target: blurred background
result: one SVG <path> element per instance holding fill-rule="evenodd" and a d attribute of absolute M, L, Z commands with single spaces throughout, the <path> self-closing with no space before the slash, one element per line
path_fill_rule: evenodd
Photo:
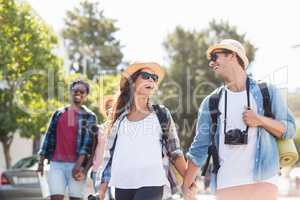
<path fill-rule="evenodd" d="M 208 46 L 222 39 L 231 38 L 241 41 L 246 48 L 248 57 L 251 62 L 247 72 L 256 79 L 270 82 L 282 89 L 282 93 L 297 121 L 298 126 L 300 122 L 300 60 L 300 29 L 298 25 L 300 14 L 297 0 L 259 1 L 213 0 L 209 1 L 189 0 L 184 1 L 174 0 L 157 1 L 129 0 L 125 1 L 109 0 L 89 1 L 85 0 L 0 0 L 0 168 L 1 180 L 0 191 L 18 192 L 20 199 L 35 199 L 29 196 L 25 197 L 28 191 L 37 194 L 46 193 L 43 189 L 45 182 L 34 173 L 37 160 L 36 155 L 50 116 L 53 111 L 69 102 L 68 85 L 73 78 L 80 77 L 88 81 L 93 88 L 87 104 L 98 115 L 99 123 L 104 120 L 99 111 L 99 106 L 105 95 L 114 95 L 118 88 L 119 72 L 132 61 L 156 61 L 167 69 L 167 76 L 161 86 L 155 99 L 170 108 L 178 129 L 182 146 L 186 152 L 193 138 L 198 107 L 205 96 L 218 87 L 221 83 L 209 68 L 205 53 Z M 300 161 L 293 168 L 282 169 L 280 193 L 283 198 L 300 198 Z M 210 180 L 200 179 L 201 192 L 209 194 L 205 181 Z M 299 153 L 300 147 L 300 129 L 298 128 L 295 143 Z M 32 191 L 36 185 L 40 186 Z"/>

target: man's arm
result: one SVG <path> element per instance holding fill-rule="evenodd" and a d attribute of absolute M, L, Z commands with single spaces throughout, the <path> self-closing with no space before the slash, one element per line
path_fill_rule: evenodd
<path fill-rule="evenodd" d="M 251 110 L 246 109 L 246 110 L 243 114 L 243 119 L 246 124 L 250 127 L 261 127 L 274 136 L 281 139 L 289 139 L 295 136 L 296 129 L 295 120 L 292 114 L 288 108 L 287 103 L 282 98 L 280 90 L 274 86 L 270 85 L 269 84 L 268 88 L 270 96 L 271 108 L 272 112 L 276 118 L 274 119 L 256 114 Z"/>
<path fill-rule="evenodd" d="M 185 194 L 188 194 L 192 190 L 197 174 L 199 168 L 205 163 L 208 153 L 208 147 L 211 142 L 210 132 L 211 126 L 211 119 L 208 106 L 209 99 L 208 95 L 202 102 L 198 112 L 196 131 L 194 139 L 191 145 L 187 154 L 188 161 L 187 162 L 187 170 L 185 174 L 183 186 L 183 190 Z"/>
<path fill-rule="evenodd" d="M 108 188 L 108 182 L 105 182 L 100 184 L 98 192 L 99 200 L 104 200 L 105 198 L 105 194 Z"/>
<path fill-rule="evenodd" d="M 37 172 L 41 173 L 42 177 L 43 175 L 44 161 L 46 157 L 46 154 L 48 154 L 48 149 L 51 141 L 50 140 L 50 135 L 54 134 L 55 130 L 55 126 L 54 119 L 57 117 L 58 111 L 57 111 L 53 113 L 49 122 L 48 128 L 45 134 L 45 136 L 42 143 L 41 147 L 38 153 L 40 155 L 39 160 L 39 162 Z"/>
<path fill-rule="evenodd" d="M 255 113 L 251 110 L 246 110 L 243 114 L 243 119 L 246 124 L 250 127 L 261 127 L 265 129 L 265 130 L 273 135 L 278 138 L 281 138 L 286 130 L 286 126 L 281 122 L 277 120 L 267 117 L 259 115 Z"/>

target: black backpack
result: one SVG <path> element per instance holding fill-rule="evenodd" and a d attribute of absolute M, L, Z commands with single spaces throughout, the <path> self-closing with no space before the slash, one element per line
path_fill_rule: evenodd
<path fill-rule="evenodd" d="M 209 110 L 212 123 L 210 131 L 211 133 L 211 143 L 208 148 L 208 157 L 204 166 L 202 169 L 202 173 L 201 176 L 205 176 L 207 170 L 209 165 L 210 160 L 211 156 L 213 160 L 213 168 L 212 173 L 218 174 L 217 173 L 220 167 L 219 160 L 218 150 L 217 150 L 215 142 L 215 136 L 217 128 L 217 121 L 220 114 L 221 114 L 218 108 L 219 104 L 219 102 L 222 92 L 222 90 L 217 90 L 209 99 Z M 272 112 L 271 108 L 271 104 L 270 97 L 267 85 L 267 84 L 263 82 L 258 84 L 259 87 L 263 98 L 264 116 L 268 117 L 275 118 Z"/>
<path fill-rule="evenodd" d="M 152 106 L 157 116 L 163 133 L 162 134 L 161 142 L 162 146 L 162 148 L 167 148 L 168 132 L 168 128 L 170 124 L 170 119 L 169 119 L 167 111 L 165 107 L 161 105 L 154 105 Z M 165 156 L 163 154 L 162 152 L 162 156 Z"/>

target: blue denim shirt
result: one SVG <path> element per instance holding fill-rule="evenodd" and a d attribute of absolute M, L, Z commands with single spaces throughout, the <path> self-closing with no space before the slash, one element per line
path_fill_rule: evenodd
<path fill-rule="evenodd" d="M 77 158 L 81 155 L 90 155 L 91 151 L 93 135 L 91 127 L 95 124 L 96 124 L 96 115 L 90 110 L 84 106 L 82 106 L 80 112 L 78 112 L 78 128 L 77 133 L 76 152 Z M 49 125 L 47 130 L 42 144 L 38 154 L 44 156 L 50 161 L 55 150 L 56 140 L 56 129 L 57 125 L 60 115 L 68 109 L 68 107 L 63 107 L 65 108 L 61 108 L 54 112 L 50 120 Z"/>
<path fill-rule="evenodd" d="M 253 177 L 255 181 L 265 180 L 274 176 L 279 172 L 279 156 L 276 139 L 272 134 L 269 133 L 264 129 L 258 126 L 257 131 L 257 139 L 254 168 Z M 210 132 L 211 126 L 211 119 L 208 106 L 209 99 L 212 93 L 203 100 L 199 109 L 196 130 L 196 135 L 187 154 L 188 159 L 190 160 L 199 167 L 201 167 L 206 163 L 208 147 L 211 142 L 211 136 Z M 272 113 L 275 115 L 275 119 L 286 125 L 286 129 L 281 139 L 289 139 L 295 137 L 296 127 L 294 117 L 288 108 L 286 102 L 282 98 L 279 89 L 272 85 L 268 85 L 270 97 Z M 257 105 L 259 115 L 264 115 L 263 98 L 258 85 L 254 80 L 250 78 L 250 92 L 253 96 Z M 212 173 L 211 184 L 212 191 L 216 191 L 217 181 L 217 175 Z M 216 139 L 217 149 L 219 144 L 220 119 L 218 119 L 215 141 Z M 223 86 L 217 89 L 223 89 Z"/>

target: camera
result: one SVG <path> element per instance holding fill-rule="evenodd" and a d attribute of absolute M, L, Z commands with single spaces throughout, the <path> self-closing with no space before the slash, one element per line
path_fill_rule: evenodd
<path fill-rule="evenodd" d="M 234 145 L 243 145 L 247 144 L 248 139 L 248 135 L 247 131 L 242 131 L 239 129 L 232 129 L 226 132 L 225 133 L 225 144 Z"/>
<path fill-rule="evenodd" d="M 88 196 L 88 200 L 99 200 L 99 197 L 97 195 L 93 195 L 91 194 Z"/>

